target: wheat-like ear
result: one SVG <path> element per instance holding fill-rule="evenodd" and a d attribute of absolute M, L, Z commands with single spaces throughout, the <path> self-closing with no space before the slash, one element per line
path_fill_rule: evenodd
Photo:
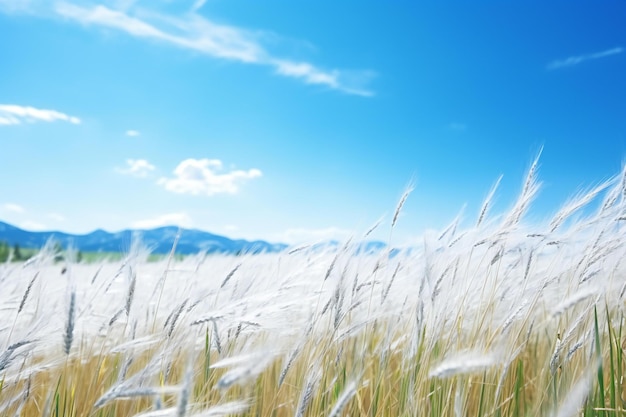
<path fill-rule="evenodd" d="M 73 336 L 75 323 L 75 311 L 76 295 L 75 290 L 72 290 L 70 297 L 68 312 L 65 329 L 64 338 L 64 351 L 66 355 L 69 355 L 71 348 L 73 340 Z"/>
<path fill-rule="evenodd" d="M 187 299 L 183 301 L 183 302 L 179 307 L 172 312 L 166 321 L 165 325 L 163 326 L 167 327 L 168 323 L 169 320 L 170 322 L 169 324 L 168 337 L 171 337 L 178 319 L 180 316 L 185 307 L 189 300 L 190 299 Z"/>
<path fill-rule="evenodd" d="M 371 233 L 379 227 L 383 220 L 383 218 L 381 218 L 375 222 L 364 234 L 362 238 L 364 239 L 368 237 Z"/>
<path fill-rule="evenodd" d="M 242 263 L 239 263 L 227 274 L 220 287 L 221 288 L 223 288 L 237 271 L 242 265 Z"/>
<path fill-rule="evenodd" d="M 125 306 L 125 311 L 127 316 L 129 316 L 131 306 L 133 301 L 136 285 L 136 273 L 131 266 L 128 266 L 129 270 L 129 277 L 130 277 Z"/>
<path fill-rule="evenodd" d="M 485 218 L 491 205 L 496 192 L 499 185 L 503 177 L 501 174 L 492 187 L 484 201 L 476 224 L 476 228 L 480 226 Z"/>
<path fill-rule="evenodd" d="M 315 366 L 315 370 L 311 369 L 307 377 L 306 382 L 304 388 L 301 393 L 296 410 L 295 417 L 303 417 L 313 396 L 315 389 L 316 389 L 322 375 L 320 369 Z"/>
<path fill-rule="evenodd" d="M 539 190 L 540 184 L 537 178 L 537 171 L 539 161 L 543 148 L 541 148 L 533 162 L 527 174 L 522 191 L 515 204 L 505 218 L 502 224 L 501 229 L 504 233 L 508 233 L 512 227 L 518 224 L 523 216 L 526 212 Z"/>
<path fill-rule="evenodd" d="M 39 274 L 39 270 L 31 280 L 23 296 L 18 309 L 18 314 L 22 311 L 24 307 L 31 290 L 32 287 Z"/>
<path fill-rule="evenodd" d="M 287 374 L 289 369 L 300 352 L 301 346 L 296 346 L 296 347 L 291 353 L 282 369 L 279 377 L 278 384 L 279 388 L 282 385 Z"/>
<path fill-rule="evenodd" d="M 8 367 L 16 356 L 16 351 L 20 348 L 34 343 L 36 341 L 30 340 L 22 340 L 11 345 L 7 347 L 7 348 L 0 356 L 0 371 L 2 371 Z"/>
<path fill-rule="evenodd" d="M 405 190 L 400 199 L 398 203 L 394 212 L 394 215 L 392 219 L 391 227 L 394 228 L 398 219 L 400 213 L 407 199 L 410 194 L 414 189 L 414 187 L 412 183 L 405 189 Z"/>
<path fill-rule="evenodd" d="M 572 215 L 583 207 L 587 205 L 597 197 L 597 195 L 606 189 L 611 185 L 611 180 L 604 182 L 578 198 L 574 198 L 560 209 L 560 210 L 554 217 L 550 223 L 550 233 L 552 233 L 560 226 L 564 223 L 566 219 L 572 216 Z"/>
<path fill-rule="evenodd" d="M 528 172 L 525 183 L 523 188 L 522 195 L 525 195 L 530 192 L 531 187 L 536 180 L 537 169 L 539 160 L 543 151 L 543 145 L 539 150 Z"/>
<path fill-rule="evenodd" d="M 217 350 L 220 355 L 222 351 L 222 349 L 221 342 L 218 329 L 216 320 L 212 320 L 213 330 L 213 334 Z"/>

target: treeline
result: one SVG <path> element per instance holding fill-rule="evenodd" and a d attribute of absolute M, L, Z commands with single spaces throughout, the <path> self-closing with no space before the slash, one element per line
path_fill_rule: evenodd
<path fill-rule="evenodd" d="M 0 241 L 0 263 L 5 262 L 10 259 L 13 262 L 26 261 L 38 253 L 40 249 L 28 248 L 21 248 L 18 243 L 11 245 L 6 241 Z M 65 260 L 70 255 L 73 262 L 83 262 L 83 253 L 80 251 L 72 252 L 71 255 L 58 241 L 53 243 L 52 253 L 54 254 L 54 261 L 59 262 Z"/>
<path fill-rule="evenodd" d="M 5 241 L 0 241 L 0 262 L 6 262 L 10 258 L 14 261 L 23 261 L 29 259 L 32 255 L 32 251 L 27 251 L 30 253 L 24 253 L 17 242 L 12 247 Z"/>

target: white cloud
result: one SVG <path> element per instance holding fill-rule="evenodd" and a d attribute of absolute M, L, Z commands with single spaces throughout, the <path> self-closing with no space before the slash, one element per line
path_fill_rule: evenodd
<path fill-rule="evenodd" d="M 153 14 L 154 18 L 162 23 L 169 24 L 170 28 L 161 29 L 143 20 L 129 15 L 124 12 L 113 10 L 101 5 L 90 8 L 82 7 L 67 3 L 61 3 L 56 6 L 56 12 L 60 15 L 87 25 L 93 24 L 119 30 L 137 37 L 157 39 L 176 46 L 201 52 L 217 57 L 245 62 L 258 62 L 264 54 L 263 50 L 258 44 L 248 37 L 244 31 L 230 26 L 215 24 L 195 14 L 191 14 L 186 20 Z"/>
<path fill-rule="evenodd" d="M 279 236 L 278 240 L 289 244 L 310 243 L 321 242 L 331 240 L 335 240 L 343 242 L 353 236 L 353 233 L 347 230 L 335 227 L 330 227 L 319 229 L 295 228 L 288 229 Z"/>
<path fill-rule="evenodd" d="M 192 11 L 196 11 L 203 7 L 206 2 L 206 0 L 195 0 L 194 4 L 192 6 Z"/>
<path fill-rule="evenodd" d="M 22 213 L 25 211 L 23 207 L 17 204 L 13 203 L 4 203 L 2 207 L 3 211 L 14 213 Z"/>
<path fill-rule="evenodd" d="M 42 231 L 47 230 L 47 226 L 41 223 L 35 221 L 27 220 L 20 223 L 20 227 L 23 229 L 31 231 Z"/>
<path fill-rule="evenodd" d="M 325 71 L 318 68 L 307 62 L 300 62 L 278 59 L 271 62 L 278 74 L 289 77 L 303 80 L 307 84 L 314 84 L 321 85 L 350 94 L 367 97 L 374 96 L 373 92 L 363 87 L 364 85 L 368 84 L 375 75 L 373 71 L 342 71 L 336 70 Z"/>
<path fill-rule="evenodd" d="M 178 212 L 176 213 L 171 213 L 165 214 L 142 220 L 135 221 L 131 225 L 132 228 L 141 229 L 150 229 L 165 226 L 177 226 L 185 228 L 190 228 L 192 225 L 192 219 L 186 212 Z"/>
<path fill-rule="evenodd" d="M 182 17 L 174 17 L 135 7 L 126 7 L 124 11 L 112 9 L 102 5 L 91 7 L 84 7 L 68 3 L 60 3 L 55 6 L 56 14 L 85 25 L 93 25 L 121 31 L 136 37 L 160 41 L 181 48 L 195 51 L 216 58 L 251 64 L 258 64 L 272 67 L 277 74 L 301 80 L 308 84 L 321 85 L 350 94 L 365 96 L 372 96 L 373 92 L 364 87 L 374 76 L 373 71 L 359 71 L 323 70 L 307 62 L 296 62 L 275 56 L 265 49 L 259 40 L 261 36 L 259 31 L 252 31 L 237 27 L 215 23 L 199 15 L 196 10 L 204 5 L 204 1 L 199 0 L 194 3 L 191 10 Z"/>
<path fill-rule="evenodd" d="M 33 5 L 33 0 L 0 0 L 0 9 L 8 13 L 22 13 L 30 11 Z"/>
<path fill-rule="evenodd" d="M 116 171 L 121 174 L 134 176 L 140 178 L 146 178 L 150 173 L 156 169 L 154 165 L 150 164 L 147 160 L 143 159 L 126 159 L 126 168 L 116 168 Z"/>
<path fill-rule="evenodd" d="M 296 62 L 281 60 L 274 61 L 277 73 L 287 76 L 302 79 L 309 84 L 322 84 L 332 88 L 339 88 L 338 78 L 340 72 L 336 70 L 328 72 L 321 71 L 310 64 L 305 62 Z"/>
<path fill-rule="evenodd" d="M 65 114 L 55 110 L 39 109 L 32 107 L 7 104 L 0 104 L 0 125 L 18 125 L 24 123 L 44 122 L 65 121 L 74 124 L 80 124 L 81 122 L 79 118 Z"/>
<path fill-rule="evenodd" d="M 56 213 L 48 213 L 47 216 L 50 219 L 56 222 L 62 222 L 66 221 L 66 219 L 63 215 Z"/>
<path fill-rule="evenodd" d="M 198 195 L 206 195 L 210 196 L 222 193 L 233 194 L 237 193 L 241 184 L 247 180 L 263 176 L 259 169 L 239 170 L 234 170 L 224 173 L 220 173 L 223 169 L 223 165 L 221 161 L 216 159 L 195 159 L 191 158 L 181 161 L 174 171 L 174 178 L 161 178 L 156 182 L 169 191 L 176 193 Z"/>
<path fill-rule="evenodd" d="M 132 130 L 128 130 L 125 132 L 126 136 L 133 137 L 135 137 L 140 136 L 140 132 L 136 130 L 134 130 L 130 129 Z"/>
<path fill-rule="evenodd" d="M 596 53 L 588 54 L 584 55 L 572 56 L 562 60 L 557 60 L 553 61 L 546 66 L 550 70 L 566 67 L 574 66 L 579 64 L 585 61 L 598 59 L 620 54 L 624 52 L 624 48 L 620 47 L 616 47 L 611 49 Z"/>

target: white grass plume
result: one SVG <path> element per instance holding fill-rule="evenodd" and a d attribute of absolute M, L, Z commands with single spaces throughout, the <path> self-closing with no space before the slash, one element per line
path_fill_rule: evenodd
<path fill-rule="evenodd" d="M 341 394 L 338 398 L 333 408 L 329 414 L 329 417 L 335 417 L 339 416 L 347 404 L 356 393 L 357 391 L 357 385 L 356 381 L 350 381 L 345 387 Z"/>
<path fill-rule="evenodd" d="M 598 368 L 599 364 L 592 364 L 572 387 L 563 400 L 560 405 L 553 415 L 555 417 L 573 417 L 578 415 L 581 408 L 588 396 L 591 388 L 594 374 Z"/>
<path fill-rule="evenodd" d="M 176 410 L 176 417 L 183 417 L 186 415 L 189 402 L 191 395 L 193 379 L 193 370 L 192 361 L 188 360 L 187 368 L 184 375 L 184 378 L 178 400 Z"/>
<path fill-rule="evenodd" d="M 190 417 L 212 417 L 232 415 L 237 414 L 244 413 L 250 406 L 249 401 L 242 400 L 240 401 L 234 401 L 214 406 L 208 409 L 201 412 L 195 413 L 188 416 Z"/>
<path fill-rule="evenodd" d="M 596 295 L 596 290 L 592 288 L 586 288 L 576 293 L 563 301 L 556 306 L 552 309 L 551 314 L 553 317 L 557 317 L 574 306 L 591 297 Z"/>
<path fill-rule="evenodd" d="M 222 367 L 236 363 L 240 365 L 226 372 L 219 380 L 217 384 L 217 389 L 224 390 L 236 384 L 243 383 L 259 374 L 271 363 L 278 352 L 273 352 L 269 350 L 265 350 L 253 354 L 235 358 L 228 358 L 213 365 L 214 368 Z"/>
<path fill-rule="evenodd" d="M 133 415 L 133 417 L 172 417 L 175 415 L 176 409 L 175 407 L 171 407 L 169 408 L 163 409 L 159 409 L 146 412 L 143 412 Z"/>
<path fill-rule="evenodd" d="M 588 192 L 580 196 L 574 198 L 564 205 L 551 221 L 549 232 L 552 233 L 565 222 L 566 219 L 570 217 L 576 212 L 588 204 L 596 198 L 598 194 L 605 190 L 612 184 L 613 180 L 609 180 L 602 183 Z"/>
<path fill-rule="evenodd" d="M 115 386 L 99 398 L 94 405 L 94 410 L 102 407 L 108 403 L 115 400 L 130 400 L 139 397 L 151 397 L 179 393 L 182 389 L 178 386 L 168 386 L 152 387 L 134 388 L 126 387 L 125 384 L 121 384 Z"/>
<path fill-rule="evenodd" d="M 498 356 L 492 353 L 491 354 L 487 354 L 480 352 L 473 352 L 464 352 L 453 355 L 440 363 L 429 372 L 429 377 L 434 378 L 446 378 L 457 375 L 474 373 L 483 371 L 490 368 L 499 362 Z"/>

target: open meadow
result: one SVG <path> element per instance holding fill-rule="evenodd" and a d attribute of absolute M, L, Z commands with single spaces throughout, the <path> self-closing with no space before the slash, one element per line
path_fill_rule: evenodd
<path fill-rule="evenodd" d="M 625 310 L 626 274 L 626 177 L 622 174 L 567 203 L 544 225 L 527 224 L 523 219 L 539 187 L 534 162 L 517 200 L 508 212 L 497 215 L 489 212 L 493 191 L 469 228 L 456 223 L 438 233 L 427 233 L 419 247 L 400 251 L 358 252 L 358 242 L 367 238 L 367 232 L 336 248 L 299 247 L 279 254 L 233 256 L 203 255 L 146 263 L 148 252 L 135 243 L 124 260 L 90 264 L 53 262 L 54 253 L 46 249 L 26 263 L 7 263 L 0 266 L 0 415 L 69 417 L 106 416 L 409 416 L 626 416 Z M 391 234 L 404 201 L 400 202 L 393 217 Z"/>

